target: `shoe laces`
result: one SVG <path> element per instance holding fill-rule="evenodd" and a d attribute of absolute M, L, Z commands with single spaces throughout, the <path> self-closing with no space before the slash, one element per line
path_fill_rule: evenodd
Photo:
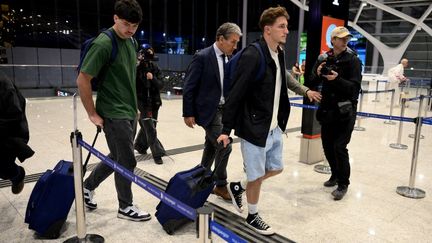
<path fill-rule="evenodd" d="M 266 224 L 258 214 L 257 214 L 254 219 L 253 221 L 255 221 L 258 226 L 263 229 L 267 229 L 271 227 L 270 226 Z"/>
<path fill-rule="evenodd" d="M 89 202 L 93 203 L 93 198 L 96 193 L 94 192 L 96 191 L 91 191 L 87 189 L 85 189 L 84 192 L 84 198 L 88 200 Z"/>
<path fill-rule="evenodd" d="M 242 194 L 240 193 L 238 193 L 234 195 L 234 198 L 240 208 L 242 207 Z"/>
<path fill-rule="evenodd" d="M 133 215 L 135 213 L 139 216 L 141 216 L 149 213 L 143 211 L 138 208 L 139 207 L 135 205 L 131 205 L 123 209 L 120 209 L 124 212 L 127 213 L 131 211 L 130 215 Z"/>

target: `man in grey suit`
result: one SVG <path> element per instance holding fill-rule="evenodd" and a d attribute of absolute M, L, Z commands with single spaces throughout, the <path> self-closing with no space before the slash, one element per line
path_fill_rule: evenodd
<path fill-rule="evenodd" d="M 233 23 L 224 23 L 217 30 L 215 43 L 195 54 L 187 70 L 183 92 L 183 115 L 185 124 L 192 129 L 196 124 L 204 128 L 206 134 L 205 143 L 201 164 L 206 167 L 211 167 L 214 159 L 217 167 L 216 176 L 216 186 L 213 192 L 225 200 L 232 200 L 227 189 L 227 175 L 226 168 L 229 156 L 231 152 L 231 145 L 226 149 L 218 151 L 216 139 L 220 134 L 222 130 L 222 112 L 225 101 L 224 92 L 225 88 L 223 84 L 224 76 L 224 66 L 233 52 L 236 48 L 242 34 L 239 26 Z"/>

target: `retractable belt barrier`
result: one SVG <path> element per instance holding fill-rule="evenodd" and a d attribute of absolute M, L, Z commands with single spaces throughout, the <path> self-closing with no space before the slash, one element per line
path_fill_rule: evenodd
<path fill-rule="evenodd" d="M 392 90 L 380 90 L 372 91 L 366 90 L 362 90 L 362 93 L 366 94 L 379 93 L 385 93 L 392 92 Z"/>
<path fill-rule="evenodd" d="M 415 122 L 417 118 L 412 118 L 397 116 L 382 115 L 382 114 L 371 113 L 361 112 L 357 112 L 358 117 L 359 116 L 375 118 L 379 119 L 390 120 L 408 122 Z M 307 105 L 295 103 L 291 103 L 291 106 L 303 108 L 318 110 L 318 106 L 312 105 Z M 431 122 L 432 117 L 428 118 L 424 118 L 422 121 L 423 124 L 431 125 L 432 120 Z M 417 99 L 412 99 L 410 100 L 415 100 L 420 98 L 418 97 L 414 97 Z"/>
<path fill-rule="evenodd" d="M 213 232 L 223 239 L 227 242 L 230 242 L 244 243 L 248 242 L 246 241 L 230 231 L 225 229 L 224 227 L 213 220 L 211 221 L 210 222 L 210 228 L 212 232 Z"/>
<path fill-rule="evenodd" d="M 410 174 L 409 185 L 407 186 L 400 186 L 396 188 L 396 192 L 400 195 L 411 198 L 425 198 L 426 192 L 418 188 L 415 188 L 415 184 L 417 161 L 418 157 L 419 143 L 421 136 L 421 128 L 422 124 L 432 125 L 432 117 L 424 118 L 421 113 L 422 106 L 425 98 L 431 98 L 431 96 L 420 95 L 419 97 L 407 98 L 402 98 L 402 103 L 401 116 L 391 116 L 379 114 L 361 112 L 357 112 L 357 115 L 360 116 L 376 118 L 380 119 L 400 121 L 400 126 L 398 136 L 398 144 L 390 144 L 390 147 L 400 149 L 405 149 L 408 147 L 400 143 L 401 138 L 402 122 L 414 122 L 416 125 L 415 134 L 413 135 L 414 141 L 413 151 Z M 410 118 L 404 117 L 404 110 L 406 101 L 413 101 L 416 100 L 420 100 L 418 117 L 414 118 Z M 318 109 L 318 106 L 305 105 L 301 104 L 291 103 L 292 106 L 305 108 L 312 109 Z M 390 91 L 394 93 L 394 90 Z M 374 92 L 380 92 L 379 90 Z"/>
<path fill-rule="evenodd" d="M 105 164 L 120 174 L 125 178 L 133 182 L 153 195 L 165 203 L 178 211 L 188 218 L 192 220 L 196 220 L 196 211 L 192 208 L 160 190 L 151 184 L 140 177 L 135 175 L 134 173 L 128 170 L 100 152 L 82 140 L 78 140 L 78 143 L 97 157 Z"/>
<path fill-rule="evenodd" d="M 195 221 L 197 217 L 196 209 L 190 207 L 182 202 L 178 200 L 166 193 L 160 190 L 142 178 L 136 175 L 132 172 L 128 170 L 100 152 L 87 143 L 81 139 L 78 139 L 77 142 L 83 147 L 89 151 L 102 161 L 105 164 L 120 174 L 125 178 L 136 184 L 154 196 L 168 205 L 175 209 L 182 214 L 193 221 Z M 210 224 L 210 230 L 212 231 L 226 241 L 231 242 L 246 243 L 247 241 L 238 236 L 231 231 L 225 228 L 211 219 Z"/>

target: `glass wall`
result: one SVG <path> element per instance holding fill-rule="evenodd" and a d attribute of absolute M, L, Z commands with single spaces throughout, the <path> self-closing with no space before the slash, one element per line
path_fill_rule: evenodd
<path fill-rule="evenodd" d="M 113 9 L 115 0 L 71 0 L 67 1 L 57 0 L 3 0 L 1 4 L 0 45 L 7 48 L 14 46 L 62 48 L 78 49 L 83 41 L 92 36 L 96 35 L 101 29 L 110 27 L 113 23 Z M 138 0 L 143 10 L 143 20 L 136 34 L 137 40 L 142 44 L 151 44 L 158 53 L 179 54 L 192 54 L 196 51 L 213 43 L 217 27 L 221 24 L 228 21 L 236 23 L 241 27 L 243 0 Z M 269 6 L 281 5 L 286 7 L 291 16 L 290 27 L 297 27 L 297 8 L 288 1 L 280 0 L 259 0 L 257 1 L 248 1 L 248 32 L 260 32 L 257 25 L 261 11 Z"/>

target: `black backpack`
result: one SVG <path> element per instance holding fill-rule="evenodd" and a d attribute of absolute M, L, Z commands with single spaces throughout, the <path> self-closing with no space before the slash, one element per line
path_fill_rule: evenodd
<path fill-rule="evenodd" d="M 231 87 L 231 84 L 234 78 L 235 72 L 237 68 L 237 64 L 239 59 L 246 48 L 244 48 L 238 52 L 225 64 L 224 73 L 223 88 L 224 86 L 223 92 L 223 96 L 227 98 Z M 258 42 L 255 42 L 250 44 L 250 46 L 253 46 L 259 51 L 260 55 L 260 64 L 258 72 L 256 77 L 255 80 L 259 80 L 263 78 L 265 73 L 266 63 L 263 51 L 261 47 Z"/>
<path fill-rule="evenodd" d="M 104 65 L 100 71 L 97 76 L 92 78 L 91 83 L 92 91 L 97 91 L 101 86 L 101 84 L 105 77 L 107 70 L 112 63 L 114 62 L 117 55 L 118 50 L 118 46 L 116 38 L 114 33 L 112 29 L 108 29 L 101 32 L 100 33 L 100 34 L 104 34 L 108 36 L 111 40 L 112 44 L 112 48 L 110 57 L 109 62 Z M 88 39 L 82 44 L 80 54 L 80 60 L 79 64 L 77 68 L 78 73 L 80 72 L 83 61 L 93 42 L 99 35 L 96 36 Z"/>

